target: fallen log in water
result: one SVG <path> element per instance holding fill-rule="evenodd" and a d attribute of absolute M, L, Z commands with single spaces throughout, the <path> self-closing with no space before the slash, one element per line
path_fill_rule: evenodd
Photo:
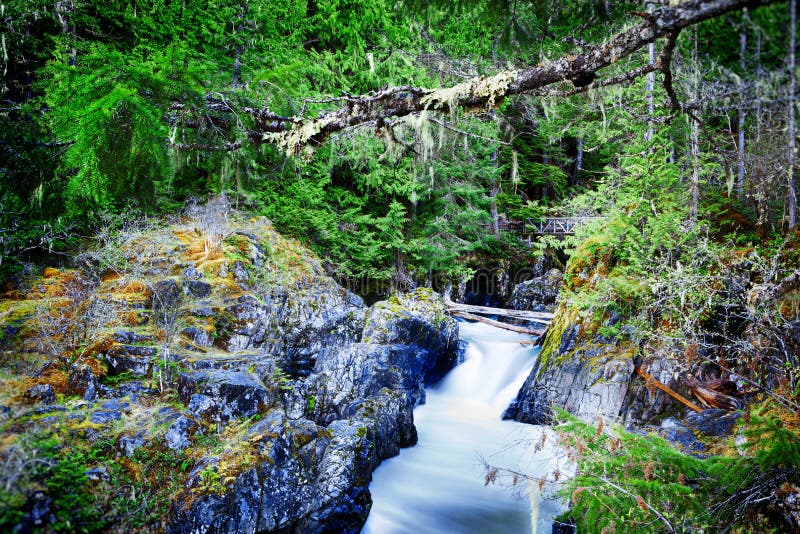
<path fill-rule="evenodd" d="M 544 335 L 546 329 L 540 330 L 536 330 L 497 321 L 469 313 L 457 311 L 452 311 L 452 315 L 472 321 L 481 322 L 496 327 L 520 333 L 536 336 L 538 337 Z"/>

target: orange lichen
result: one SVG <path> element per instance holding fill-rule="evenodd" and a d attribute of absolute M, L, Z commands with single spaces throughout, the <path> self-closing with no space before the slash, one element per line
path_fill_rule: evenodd
<path fill-rule="evenodd" d="M 93 375 L 99 378 L 106 376 L 108 371 L 106 364 L 93 356 L 87 358 L 85 357 L 81 359 L 81 363 L 87 365 L 91 370 Z"/>
<path fill-rule="evenodd" d="M 140 326 L 146 323 L 148 318 L 146 315 L 140 313 L 135 310 L 128 310 L 117 313 L 117 318 L 126 326 L 131 327 L 135 327 Z"/>
<path fill-rule="evenodd" d="M 103 274 L 101 278 L 101 282 L 104 283 L 112 282 L 120 279 L 122 276 L 121 274 L 115 271 L 111 270 L 106 270 Z"/>
<path fill-rule="evenodd" d="M 83 354 L 86 356 L 95 356 L 95 355 L 107 352 L 115 343 L 114 339 L 110 337 L 106 337 L 91 344 L 84 349 Z M 102 365 L 102 375 L 106 374 L 105 366 L 98 361 L 98 365 Z M 93 358 L 89 358 L 89 360 L 96 360 Z"/>
<path fill-rule="evenodd" d="M 51 267 L 46 267 L 43 272 L 42 277 L 43 279 L 47 279 L 56 277 L 60 275 L 61 271 L 55 268 Z"/>
<path fill-rule="evenodd" d="M 42 384 L 48 384 L 52 386 L 53 390 L 57 393 L 66 393 L 68 384 L 69 376 L 64 369 L 55 365 L 52 365 L 39 376 L 33 377 L 31 378 L 29 387 Z"/>
<path fill-rule="evenodd" d="M 146 283 L 139 280 L 131 280 L 119 291 L 123 294 L 145 294 L 149 296 L 150 290 Z"/>

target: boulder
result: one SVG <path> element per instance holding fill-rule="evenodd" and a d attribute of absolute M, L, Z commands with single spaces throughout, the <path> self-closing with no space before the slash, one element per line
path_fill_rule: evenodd
<path fill-rule="evenodd" d="M 158 349 L 152 346 L 145 346 L 122 344 L 117 344 L 108 349 L 105 354 L 105 359 L 108 364 L 110 375 L 117 375 L 129 370 L 134 376 L 145 377 L 151 374 L 153 366 L 153 360 L 157 357 Z"/>
<path fill-rule="evenodd" d="M 552 312 L 554 308 L 563 279 L 563 273 L 557 269 L 551 269 L 543 275 L 517 284 L 514 288 L 508 303 L 509 308 L 520 310 L 539 311 L 545 311 Z"/>
<path fill-rule="evenodd" d="M 178 451 L 183 450 L 191 444 L 190 438 L 198 428 L 197 424 L 192 418 L 182 415 L 177 418 L 168 429 L 165 435 L 165 441 L 168 448 Z"/>
<path fill-rule="evenodd" d="M 274 402 L 274 398 L 257 376 L 248 372 L 226 371 L 209 369 L 181 374 L 178 379 L 178 390 L 181 400 L 186 404 L 190 404 L 192 396 L 199 393 L 213 399 L 218 407 L 220 420 L 225 421 L 235 418 L 250 417 L 263 411 Z"/>
<path fill-rule="evenodd" d="M 26 390 L 24 394 L 25 398 L 35 401 L 40 401 L 49 404 L 55 402 L 56 398 L 55 392 L 51 384 L 39 384 Z"/>
<path fill-rule="evenodd" d="M 198 280 L 184 280 L 181 285 L 185 295 L 196 298 L 203 298 L 209 296 L 211 293 L 212 288 L 209 283 Z"/>

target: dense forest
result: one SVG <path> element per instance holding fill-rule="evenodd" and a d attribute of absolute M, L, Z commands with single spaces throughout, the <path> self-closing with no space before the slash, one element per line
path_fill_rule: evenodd
<path fill-rule="evenodd" d="M 531 277 L 542 264 L 563 270 L 559 307 L 541 352 L 554 360 L 570 324 L 580 325 L 580 335 L 629 352 L 637 370 L 659 357 L 674 361 L 672 387 L 697 396 L 696 375 L 719 379 L 735 375 L 751 397 L 711 394 L 705 407 L 743 409 L 749 446 L 718 442 L 708 456 L 685 455 L 659 439 L 583 423 L 560 411 L 554 418 L 581 475 L 570 482 L 542 478 L 574 503 L 566 515 L 584 531 L 777 531 L 800 524 L 800 361 L 800 232 L 797 227 L 797 1 L 419 0 L 136 0 L 8 0 L 0 5 L 2 68 L 0 115 L 0 281 L 4 282 L 0 313 L 4 325 L 22 317 L 17 301 L 52 268 L 95 268 L 97 288 L 108 281 L 109 247 L 130 247 L 131 228 L 161 220 L 199 220 L 208 246 L 235 252 L 242 234 L 220 230 L 231 219 L 267 220 L 276 265 L 291 265 L 258 280 L 283 283 L 295 262 L 304 261 L 369 303 L 425 287 L 463 297 L 487 291 L 473 276 L 486 271 L 499 286 Z M 170 485 L 136 521 L 82 496 L 53 507 L 71 512 L 79 506 L 110 518 L 111 526 L 87 512 L 77 529 L 164 529 L 167 503 L 178 490 Z M 9 476 L 12 442 L 0 442 L 6 472 L 0 480 L 0 531 L 21 521 L 25 493 L 46 475 Z M 81 335 L 51 351 L 66 369 L 93 353 L 104 353 L 84 321 Z M 536 235 L 531 227 L 549 217 L 586 218 L 571 236 Z M 162 375 L 153 375 L 162 396 L 170 389 L 168 362 L 174 334 L 159 337 Z M 177 329 L 174 310 L 153 300 L 154 322 L 163 334 Z M 4 366 L 2 403 L 21 394 L 10 385 L 19 370 L 42 361 Z M 188 458 L 157 458 L 157 468 L 187 470 Z M 269 374 L 280 386 L 297 379 L 287 365 Z M 74 531 L 76 526 L 56 512 L 52 530 Z M 795 503 L 766 508 L 764 501 L 795 494 Z M 0 331 L 5 358 L 17 327 Z M 71 488 L 61 459 L 57 482 Z M 509 291 L 483 296 L 505 304 Z M 3 432 L 15 429 L 13 422 L 0 420 Z M 148 294 L 162 295 L 155 281 Z M 656 393 L 650 378 L 643 390 Z"/>
<path fill-rule="evenodd" d="M 290 157 L 262 134 L 297 117 L 311 117 L 348 102 L 349 95 L 372 94 L 388 87 L 449 87 L 473 78 L 580 54 L 635 22 L 628 13 L 645 7 L 625 2 L 523 3 L 487 2 L 395 4 L 379 2 L 175 3 L 10 2 L 3 7 L 3 254 L 6 273 L 28 254 L 58 250 L 113 215 L 167 212 L 179 209 L 187 199 L 225 191 L 239 204 L 266 214 L 284 232 L 301 237 L 325 256 L 338 276 L 411 283 L 437 272 L 453 276 L 467 272 L 462 258 L 476 252 L 491 257 L 516 249 L 516 239 L 497 230 L 497 218 L 534 219 L 546 212 L 577 216 L 625 209 L 643 191 L 659 201 L 658 219 L 687 217 L 694 232 L 708 225 L 740 240 L 759 239 L 794 226 L 793 127 L 789 18 L 786 6 L 731 12 L 613 62 L 593 86 L 594 73 L 476 109 L 428 110 L 341 129 L 325 143 L 309 143 Z M 661 72 L 642 69 L 658 60 Z"/>

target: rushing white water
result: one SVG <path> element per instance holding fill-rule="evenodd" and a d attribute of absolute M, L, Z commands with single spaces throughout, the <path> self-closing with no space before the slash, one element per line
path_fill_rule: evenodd
<path fill-rule="evenodd" d="M 496 484 L 485 485 L 484 459 L 490 465 L 509 468 L 535 476 L 543 475 L 555 469 L 554 456 L 548 448 L 534 453 L 534 445 L 541 437 L 544 428 L 501 420 L 502 413 L 515 396 L 531 369 L 537 352 L 519 341 L 531 338 L 478 323 L 460 322 L 460 339 L 467 342 L 464 361 L 437 384 L 427 388 L 427 402 L 413 411 L 420 440 L 415 447 L 402 450 L 399 456 L 385 461 L 374 473 L 370 488 L 373 498 L 373 506 L 362 534 L 441 533 L 533 533 L 532 516 L 539 532 L 549 532 L 553 516 L 559 511 L 556 503 L 536 498 L 532 509 L 527 483 L 512 484 L 512 478 L 499 476 Z"/>

